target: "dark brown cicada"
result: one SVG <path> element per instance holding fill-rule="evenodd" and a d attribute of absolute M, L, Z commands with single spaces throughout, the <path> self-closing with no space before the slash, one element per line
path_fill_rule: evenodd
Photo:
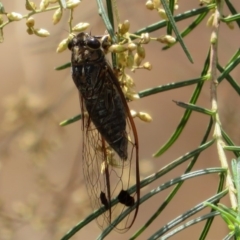
<path fill-rule="evenodd" d="M 93 209 L 95 210 L 105 205 L 106 211 L 96 220 L 102 229 L 113 223 L 125 209 L 133 206 L 136 202 L 136 207 L 133 212 L 126 217 L 120 224 L 112 226 L 119 231 L 127 231 L 133 224 L 137 216 L 140 195 L 139 178 L 138 145 L 137 131 L 125 98 L 118 80 L 108 62 L 107 62 L 100 37 L 95 37 L 85 33 L 80 33 L 71 40 L 68 47 L 72 52 L 71 62 L 72 64 L 72 77 L 80 95 L 81 103 L 83 130 L 83 168 L 86 185 Z M 137 184 L 137 192 L 132 196 L 126 191 L 132 184 Z M 111 207 L 110 201 L 117 196 L 119 203 Z M 136 165 L 132 166 L 134 160 Z"/>

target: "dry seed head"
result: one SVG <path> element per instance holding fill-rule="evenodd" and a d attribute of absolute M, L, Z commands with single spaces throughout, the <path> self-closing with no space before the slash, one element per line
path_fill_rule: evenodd
<path fill-rule="evenodd" d="M 26 24 L 29 28 L 33 27 L 35 23 L 35 21 L 33 17 L 31 17 L 27 19 Z"/>
<path fill-rule="evenodd" d="M 80 2 L 80 0 L 71 0 L 67 2 L 67 7 L 68 9 L 72 9 L 78 6 Z"/>
<path fill-rule="evenodd" d="M 43 29 L 33 29 L 33 33 L 37 36 L 42 37 L 48 37 L 50 34 L 47 30 Z"/>
<path fill-rule="evenodd" d="M 49 3 L 49 1 L 47 0 L 42 0 L 40 3 L 40 9 L 41 11 L 46 9 L 48 7 Z"/>
<path fill-rule="evenodd" d="M 90 24 L 88 23 L 78 23 L 80 24 L 75 25 L 72 30 L 73 31 L 80 32 L 84 31 L 88 28 Z"/>
<path fill-rule="evenodd" d="M 137 52 L 134 56 L 134 63 L 136 66 L 140 66 L 141 62 L 142 62 L 143 58 L 138 55 L 138 54 Z"/>
<path fill-rule="evenodd" d="M 152 1 L 150 0 L 148 0 L 145 5 L 147 9 L 152 10 L 154 9 L 154 5 Z"/>
<path fill-rule="evenodd" d="M 128 44 L 127 49 L 130 51 L 132 51 L 136 50 L 137 46 L 135 43 L 132 42 Z"/>
<path fill-rule="evenodd" d="M 129 31 L 130 26 L 130 22 L 127 20 L 125 20 L 123 24 L 119 24 L 118 29 L 119 33 L 122 35 L 123 35 Z"/>
<path fill-rule="evenodd" d="M 36 7 L 36 4 L 34 2 L 30 2 L 26 1 L 25 8 L 30 11 L 32 11 L 33 8 L 35 11 Z M 29 3 L 30 3 L 30 4 L 29 5 Z"/>
<path fill-rule="evenodd" d="M 10 12 L 12 13 L 8 13 L 7 16 L 10 21 L 18 21 L 22 19 L 24 17 L 20 14 L 15 12 Z"/>
<path fill-rule="evenodd" d="M 115 53 L 120 53 L 126 51 L 127 49 L 125 46 L 116 44 L 114 44 L 109 47 L 109 51 Z"/>
<path fill-rule="evenodd" d="M 168 18 L 164 9 L 160 8 L 162 9 L 158 9 L 158 12 L 161 18 L 165 20 L 168 20 Z"/>
<path fill-rule="evenodd" d="M 150 42 L 150 37 L 149 33 L 144 33 L 142 34 L 141 35 L 141 43 L 146 44 Z"/>
<path fill-rule="evenodd" d="M 149 70 L 153 69 L 152 68 L 152 65 L 148 62 L 146 62 L 143 64 L 143 68 Z"/>
<path fill-rule="evenodd" d="M 53 21 L 54 26 L 56 24 L 61 20 L 62 14 L 62 10 L 63 9 L 59 8 L 54 12 L 53 17 L 52 19 Z"/>
<path fill-rule="evenodd" d="M 140 43 L 137 47 L 137 53 L 141 58 L 145 58 L 145 49 L 144 48 Z"/>

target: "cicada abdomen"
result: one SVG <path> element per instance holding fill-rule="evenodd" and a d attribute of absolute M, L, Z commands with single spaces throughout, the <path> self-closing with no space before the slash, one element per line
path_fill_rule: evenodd
<path fill-rule="evenodd" d="M 97 220 L 99 225 L 103 228 L 112 223 L 115 228 L 121 231 L 128 230 L 132 225 L 135 220 L 137 213 L 140 194 L 139 185 L 138 146 L 137 132 L 126 101 L 118 81 L 112 69 L 106 60 L 105 55 L 98 37 L 94 37 L 86 33 L 80 33 L 71 40 L 68 47 L 72 52 L 71 63 L 72 61 L 72 77 L 80 95 L 83 120 L 83 163 L 84 177 L 91 202 L 94 210 L 104 205 L 107 210 L 103 213 L 102 217 Z M 113 223 L 126 208 L 136 204 L 135 212 L 127 217 L 121 224 L 115 225 Z M 137 184 L 137 192 L 132 197 L 127 190 L 133 183 Z M 119 202 L 116 206 L 111 206 L 110 201 L 117 196 Z M 134 159 L 136 161 L 135 174 L 131 165 Z"/>

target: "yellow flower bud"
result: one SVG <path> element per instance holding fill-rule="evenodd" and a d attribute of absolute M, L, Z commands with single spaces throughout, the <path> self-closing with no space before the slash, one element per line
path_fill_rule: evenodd
<path fill-rule="evenodd" d="M 152 120 L 152 118 L 148 113 L 140 112 L 139 111 L 138 116 L 142 121 L 149 122 L 153 121 Z"/>
<path fill-rule="evenodd" d="M 152 1 L 150 0 L 148 0 L 145 5 L 147 9 L 152 10 L 154 9 L 154 5 Z"/>
<path fill-rule="evenodd" d="M 160 7 L 160 0 L 152 0 L 152 1 L 154 5 L 155 10 L 156 9 Z"/>
<path fill-rule="evenodd" d="M 133 51 L 136 50 L 137 47 L 135 43 L 132 42 L 128 44 L 127 48 L 129 51 Z"/>
<path fill-rule="evenodd" d="M 232 31 L 234 28 L 234 22 L 228 22 L 227 25 Z"/>
<path fill-rule="evenodd" d="M 138 113 L 136 111 L 132 110 L 130 110 L 131 115 L 133 118 L 137 117 Z"/>
<path fill-rule="evenodd" d="M 62 15 L 62 10 L 63 9 L 59 8 L 54 12 L 53 17 L 53 23 L 54 25 L 58 23 L 61 19 Z"/>
<path fill-rule="evenodd" d="M 207 25 L 208 27 L 212 27 L 213 25 L 214 15 L 216 14 L 212 14 L 208 19 L 207 21 Z"/>
<path fill-rule="evenodd" d="M 150 37 L 149 33 L 145 33 L 141 34 L 141 43 L 142 43 L 146 44 L 150 42 Z"/>
<path fill-rule="evenodd" d="M 49 3 L 49 1 L 47 0 L 42 0 L 40 3 L 40 10 L 44 10 L 48 7 Z"/>
<path fill-rule="evenodd" d="M 42 37 L 46 37 L 50 35 L 50 34 L 47 30 L 43 29 L 33 29 L 33 33 L 37 36 Z"/>
<path fill-rule="evenodd" d="M 27 31 L 28 34 L 31 35 L 33 34 L 33 30 L 30 28 L 28 28 Z"/>
<path fill-rule="evenodd" d="M 126 51 L 127 49 L 125 46 L 116 44 L 114 44 L 109 47 L 109 51 L 115 53 L 120 53 Z"/>
<path fill-rule="evenodd" d="M 35 21 L 33 17 L 31 17 L 27 19 L 26 24 L 29 28 L 33 27 L 35 23 Z"/>
<path fill-rule="evenodd" d="M 134 63 L 136 66 L 140 66 L 141 62 L 142 62 L 143 58 L 138 55 L 138 54 L 137 52 L 134 56 Z"/>
<path fill-rule="evenodd" d="M 4 21 L 3 16 L 0 14 L 0 26 Z"/>
<path fill-rule="evenodd" d="M 73 27 L 72 31 L 81 32 L 86 30 L 90 25 L 89 23 L 81 23 L 77 24 L 77 25 Z"/>
<path fill-rule="evenodd" d="M 123 35 L 129 31 L 130 26 L 130 22 L 127 20 L 125 20 L 123 24 L 119 24 L 118 29 L 119 33 L 122 35 Z"/>
<path fill-rule="evenodd" d="M 80 2 L 80 0 L 71 0 L 67 2 L 67 7 L 68 9 L 72 9 L 78 6 Z"/>
<path fill-rule="evenodd" d="M 164 9 L 158 9 L 158 12 L 161 18 L 165 20 L 168 20 L 168 18 Z"/>
<path fill-rule="evenodd" d="M 36 7 L 36 4 L 34 2 L 30 2 L 26 1 L 25 8 L 30 11 L 32 11 L 33 8 L 35 11 Z M 30 3 L 30 4 L 29 5 L 29 3 Z"/>
<path fill-rule="evenodd" d="M 118 53 L 117 56 L 117 58 L 119 66 L 124 67 L 126 66 L 126 56 L 125 52 L 121 52 L 123 53 Z"/>
<path fill-rule="evenodd" d="M 171 44 L 176 42 L 176 41 L 175 37 L 174 37 L 170 35 L 167 35 L 157 38 L 157 42 L 158 41 L 162 43 Z"/>
<path fill-rule="evenodd" d="M 21 14 L 14 12 L 10 12 L 12 13 L 8 13 L 7 16 L 10 21 L 18 21 L 22 19 L 23 18 Z"/>
<path fill-rule="evenodd" d="M 138 55 L 142 58 L 145 58 L 145 51 L 144 47 L 140 44 L 137 46 L 137 51 Z"/>
<path fill-rule="evenodd" d="M 67 49 L 68 45 L 68 44 L 70 40 L 68 37 L 67 39 L 65 39 L 60 42 L 56 51 L 58 53 L 62 52 Z"/>
<path fill-rule="evenodd" d="M 152 65 L 148 62 L 147 62 L 143 64 L 143 68 L 149 70 L 153 69 L 152 68 Z"/>
<path fill-rule="evenodd" d="M 133 52 L 128 52 L 126 65 L 128 68 L 132 68 L 134 63 L 134 57 L 132 53 Z"/>
<path fill-rule="evenodd" d="M 138 100 L 140 98 L 138 94 L 134 93 L 131 93 L 127 92 L 126 95 L 127 98 L 132 101 L 133 100 Z"/>

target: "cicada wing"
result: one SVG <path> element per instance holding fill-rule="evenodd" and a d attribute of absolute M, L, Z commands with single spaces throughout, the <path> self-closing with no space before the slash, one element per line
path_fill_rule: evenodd
<path fill-rule="evenodd" d="M 124 104 L 126 111 L 127 121 L 126 136 L 128 144 L 128 159 L 121 159 L 117 153 L 113 150 L 100 134 L 91 120 L 91 116 L 87 115 L 83 102 L 82 106 L 83 124 L 83 167 L 84 177 L 87 189 L 93 210 L 96 210 L 105 205 L 106 210 L 102 215 L 97 218 L 98 225 L 103 229 L 112 224 L 119 216 L 123 212 L 128 208 L 134 205 L 135 201 L 137 204 L 136 208 L 123 220 L 117 225 L 112 226 L 118 231 L 123 232 L 128 230 L 134 222 L 137 214 L 140 194 L 139 179 L 138 152 L 138 144 L 135 126 L 123 94 L 122 93 Z M 135 194 L 131 196 L 127 191 L 128 188 L 137 183 L 137 190 Z M 118 198 L 119 203 L 113 206 L 109 203 L 115 198 Z M 135 163 L 135 167 L 132 165 Z"/>

